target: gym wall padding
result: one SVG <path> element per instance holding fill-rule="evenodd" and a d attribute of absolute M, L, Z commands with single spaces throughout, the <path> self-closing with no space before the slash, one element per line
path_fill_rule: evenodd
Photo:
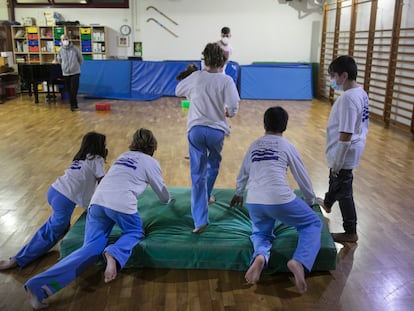
<path fill-rule="evenodd" d="M 230 208 L 229 204 L 234 194 L 234 189 L 215 189 L 214 194 L 217 201 L 209 206 L 209 226 L 200 234 L 193 234 L 191 231 L 194 227 L 190 209 L 191 188 L 169 187 L 170 193 L 177 199 L 168 205 L 161 204 L 153 191 L 149 187 L 138 199 L 138 207 L 145 230 L 146 237 L 134 248 L 126 268 L 141 268 L 145 267 L 158 268 L 231 270 L 244 271 L 248 269 L 253 249 L 250 239 L 251 232 L 251 223 L 246 208 Z M 270 262 L 266 273 L 281 272 L 288 272 L 286 264 L 293 254 L 297 244 L 298 235 L 295 229 L 278 222 L 274 230 L 276 238 L 273 243 Z M 327 271 L 336 269 L 336 248 L 319 207 L 315 205 L 314 210 L 324 223 L 321 238 L 321 248 L 312 271 Z M 62 240 L 60 244 L 60 257 L 64 257 L 83 245 L 86 216 L 84 212 Z M 110 243 L 117 239 L 121 234 L 119 227 L 115 226 L 112 231 L 109 239 Z"/>
<path fill-rule="evenodd" d="M 308 64 L 286 64 L 258 63 L 260 64 L 244 65 L 240 66 L 239 86 L 241 99 L 257 99 L 280 100 L 312 100 L 313 96 L 312 77 L 312 66 Z"/>
<path fill-rule="evenodd" d="M 126 60 L 92 60 L 94 61 L 85 60 L 81 66 L 81 71 L 79 91 L 80 94 L 84 94 L 88 96 L 101 98 L 124 99 L 130 97 L 131 89 L 131 62 Z"/>
<path fill-rule="evenodd" d="M 79 93 L 88 97 L 118 99 L 137 100 L 154 100 L 163 96 L 175 96 L 175 89 L 178 82 L 176 78 L 179 72 L 184 71 L 188 63 L 195 63 L 201 69 L 201 61 L 150 61 L 128 60 L 95 60 L 91 61 L 85 60 L 81 67 L 80 87 Z M 239 65 L 235 62 L 229 62 L 226 71 L 237 84 Z"/>

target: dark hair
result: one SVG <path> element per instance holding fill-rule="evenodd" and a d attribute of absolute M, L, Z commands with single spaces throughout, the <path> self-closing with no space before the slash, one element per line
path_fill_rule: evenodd
<path fill-rule="evenodd" d="M 97 154 L 105 159 L 107 155 L 106 142 L 106 136 L 103 134 L 95 132 L 89 132 L 84 135 L 82 141 L 81 146 L 79 150 L 74 157 L 72 161 L 79 160 L 85 160 L 89 154 L 89 159 L 93 159 Z"/>
<path fill-rule="evenodd" d="M 218 68 L 223 67 L 227 60 L 227 58 L 223 49 L 216 43 L 208 43 L 202 53 L 204 58 L 205 65 L 209 67 L 211 67 Z"/>
<path fill-rule="evenodd" d="M 228 27 L 224 27 L 221 29 L 221 33 L 225 35 L 229 34 L 230 32 L 230 28 Z"/>
<path fill-rule="evenodd" d="M 328 68 L 328 73 L 331 74 L 336 73 L 340 75 L 345 72 L 349 73 L 348 74 L 348 80 L 352 80 L 355 81 L 357 77 L 357 66 L 355 60 L 350 56 L 345 55 L 337 58 L 333 61 L 331 63 Z"/>
<path fill-rule="evenodd" d="M 267 109 L 264 115 L 264 127 L 266 131 L 278 133 L 282 133 L 286 130 L 288 121 L 288 114 L 286 110 L 279 106 L 275 106 L 277 107 L 272 107 Z"/>
<path fill-rule="evenodd" d="M 184 79 L 190 75 L 192 73 L 199 70 L 198 66 L 196 64 L 192 63 L 189 64 L 188 63 L 185 70 L 180 72 L 176 77 L 176 80 L 180 81 Z"/>
<path fill-rule="evenodd" d="M 140 128 L 134 133 L 132 141 L 129 147 L 130 151 L 139 151 L 149 155 L 152 156 L 157 148 L 157 141 L 155 137 L 151 131 L 147 129 L 143 128 Z"/>

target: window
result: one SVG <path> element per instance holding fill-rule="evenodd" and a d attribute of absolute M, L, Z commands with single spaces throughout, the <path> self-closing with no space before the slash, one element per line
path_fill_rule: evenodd
<path fill-rule="evenodd" d="M 74 7 L 97 8 L 129 8 L 129 0 L 14 0 L 14 8 L 29 7 L 58 7 L 65 8 L 63 7 L 70 8 Z"/>

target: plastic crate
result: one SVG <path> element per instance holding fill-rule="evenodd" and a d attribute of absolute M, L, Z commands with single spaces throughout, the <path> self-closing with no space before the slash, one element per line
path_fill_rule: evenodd
<path fill-rule="evenodd" d="M 81 39 L 84 40 L 89 40 L 90 42 L 91 38 L 91 34 L 81 34 Z"/>
<path fill-rule="evenodd" d="M 39 47 L 37 46 L 29 46 L 29 52 L 39 52 Z"/>
<path fill-rule="evenodd" d="M 92 60 L 93 58 L 92 54 L 84 54 L 83 57 L 84 60 Z"/>
<path fill-rule="evenodd" d="M 30 40 L 38 40 L 38 34 L 28 34 L 27 38 Z"/>
<path fill-rule="evenodd" d="M 38 28 L 36 27 L 27 27 L 27 33 L 32 34 L 37 34 L 38 32 Z"/>
<path fill-rule="evenodd" d="M 56 35 L 60 35 L 64 34 L 64 28 L 62 27 L 55 27 L 54 30 L 54 34 Z"/>
<path fill-rule="evenodd" d="M 61 35 L 65 34 L 64 33 L 64 28 L 62 27 L 55 27 L 54 30 L 54 37 L 55 39 L 59 39 L 60 40 Z"/>
<path fill-rule="evenodd" d="M 38 42 L 39 44 L 38 40 L 29 40 L 28 43 L 29 47 L 32 46 L 38 46 Z"/>
<path fill-rule="evenodd" d="M 80 28 L 80 31 L 81 35 L 84 34 L 91 34 L 91 28 Z"/>
<path fill-rule="evenodd" d="M 104 102 L 99 102 L 101 103 L 96 103 L 96 110 L 99 111 L 109 111 L 111 110 L 111 106 L 110 103 Z"/>

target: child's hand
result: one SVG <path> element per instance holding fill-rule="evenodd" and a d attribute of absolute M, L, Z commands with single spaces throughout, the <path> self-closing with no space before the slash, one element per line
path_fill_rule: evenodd
<path fill-rule="evenodd" d="M 242 207 L 243 203 L 243 196 L 234 195 L 230 203 L 230 207 L 232 207 L 237 206 Z"/>

